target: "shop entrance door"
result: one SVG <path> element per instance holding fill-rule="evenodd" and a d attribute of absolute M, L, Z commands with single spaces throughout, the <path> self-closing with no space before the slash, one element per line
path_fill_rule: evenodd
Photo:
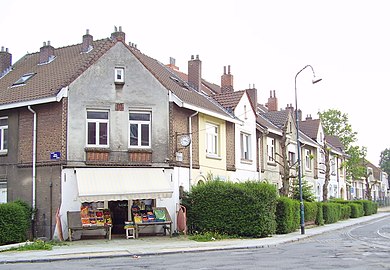
<path fill-rule="evenodd" d="M 124 227 L 125 221 L 128 221 L 128 202 L 127 200 L 125 201 L 109 201 L 108 205 L 111 213 L 112 223 L 113 227 L 112 228 L 112 234 L 125 234 L 125 230 Z"/>

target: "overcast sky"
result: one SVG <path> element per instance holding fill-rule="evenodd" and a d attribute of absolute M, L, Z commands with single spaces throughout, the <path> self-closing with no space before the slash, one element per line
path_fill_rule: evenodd
<path fill-rule="evenodd" d="M 297 77 L 298 106 L 303 112 L 303 116 L 310 114 L 317 119 L 317 112 L 335 108 L 347 114 L 352 127 L 358 134 L 357 145 L 367 147 L 369 160 L 378 166 L 381 151 L 390 147 L 390 128 L 387 109 L 390 85 L 390 40 L 389 35 L 390 19 L 389 12 L 390 2 L 377 0 L 329 0 L 325 1 L 307 0 L 199 0 L 195 1 L 175 0 L 159 0 L 137 1 L 128 0 L 104 1 L 74 0 L 60 1 L 38 0 L 1 0 L 0 33 L 0 45 L 10 49 L 14 63 L 27 53 L 38 52 L 44 41 L 49 41 L 56 48 L 79 43 L 88 28 L 95 39 L 108 38 L 116 26 L 121 26 L 126 35 L 126 41 L 135 43 L 142 52 L 164 63 L 169 63 L 169 57 L 173 57 L 181 71 L 187 72 L 187 63 L 192 55 L 198 55 L 202 61 L 202 74 L 204 79 L 219 84 L 224 66 L 231 65 L 235 90 L 242 90 L 254 84 L 258 91 L 258 102 L 264 104 L 268 99 L 270 90 L 275 90 L 281 108 L 294 101 L 294 77 L 307 64 L 312 65 L 317 75 L 323 79 L 319 84 L 311 85 L 312 74 L 310 69 L 306 69 Z"/>

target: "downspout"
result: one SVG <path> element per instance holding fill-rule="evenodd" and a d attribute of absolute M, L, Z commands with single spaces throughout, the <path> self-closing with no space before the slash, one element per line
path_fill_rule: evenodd
<path fill-rule="evenodd" d="M 34 225 L 35 216 L 36 202 L 36 133 L 37 121 L 37 117 L 36 112 L 30 107 L 32 106 L 28 106 L 28 110 L 32 113 L 33 113 L 33 136 L 32 155 L 32 207 L 33 211 L 31 219 L 32 219 Z M 33 233 L 34 235 L 34 230 Z"/>
<path fill-rule="evenodd" d="M 190 193 L 191 189 L 192 177 L 192 172 L 191 174 L 193 164 L 192 149 L 192 117 L 198 115 L 198 112 L 193 113 L 195 114 L 190 115 L 188 119 L 189 129 L 190 142 L 189 157 L 189 186 L 188 190 Z"/>

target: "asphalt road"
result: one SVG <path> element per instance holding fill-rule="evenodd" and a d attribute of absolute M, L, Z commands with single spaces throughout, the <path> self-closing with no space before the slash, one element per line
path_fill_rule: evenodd
<path fill-rule="evenodd" d="M 0 265 L 0 269 L 38 269 L 42 270 L 51 269 L 81 269 L 85 270 L 92 269 L 151 269 L 155 270 L 164 269 L 176 270 L 201 269 L 326 269 L 390 269 L 390 216 L 382 219 L 327 233 L 288 244 L 282 244 L 275 247 L 238 250 L 183 253 L 138 257 L 128 257 L 101 259 L 82 260 L 60 261 L 44 263 L 24 263 Z"/>

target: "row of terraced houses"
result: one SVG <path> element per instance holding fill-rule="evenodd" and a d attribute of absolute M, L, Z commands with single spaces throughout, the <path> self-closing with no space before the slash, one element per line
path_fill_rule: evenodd
<path fill-rule="evenodd" d="M 57 234 L 56 214 L 60 216 L 64 238 L 67 237 L 66 211 L 79 210 L 82 204 L 94 204 L 98 207 L 109 208 L 113 216 L 113 232 L 122 233 L 123 221 L 131 219 L 130 207 L 133 200 L 143 200 L 155 206 L 167 208 L 175 224 L 182 191 L 189 191 L 193 185 L 212 180 L 239 182 L 250 180 L 266 181 L 275 185 L 279 190 L 282 186 L 283 160 L 293 164 L 297 161 L 297 131 L 300 136 L 302 178 L 310 184 L 317 199 L 322 200 L 325 167 L 322 147 L 325 140 L 330 144 L 331 177 L 328 189 L 328 197 L 351 199 L 364 197 L 366 184 L 361 180 L 347 181 L 343 162 L 346 156 L 339 138 L 325 135 L 319 120 L 303 116 L 299 111 L 300 131 L 295 126 L 295 109 L 290 104 L 280 110 L 275 90 L 259 94 L 255 88 L 235 91 L 230 66 L 223 67 L 220 85 L 202 79 L 202 63 L 198 55 L 189 57 L 187 73 L 181 72 L 171 57 L 169 64 L 164 64 L 144 54 L 132 43 L 126 43 L 125 34 L 119 26 L 108 38 L 95 40 L 88 30 L 79 44 L 56 48 L 46 41 L 38 52 L 27 54 L 13 64 L 11 53 L 2 47 L 0 54 L 0 179 L 1 203 L 20 199 L 29 203 L 37 210 L 34 219 L 34 235 L 51 238 Z M 373 198 L 387 197 L 387 176 L 372 163 L 369 169 L 373 171 L 371 178 Z M 294 176 L 296 166 L 292 166 L 290 173 Z M 257 101 L 264 100 L 264 106 Z"/>

